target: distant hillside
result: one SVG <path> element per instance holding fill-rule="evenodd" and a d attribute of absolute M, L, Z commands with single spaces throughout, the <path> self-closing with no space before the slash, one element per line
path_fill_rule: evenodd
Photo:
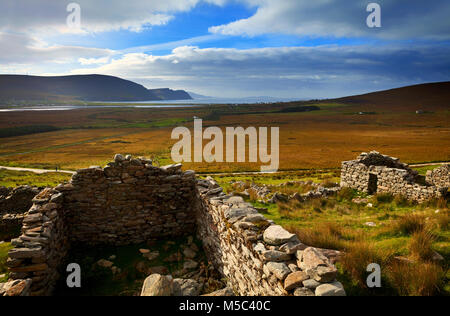
<path fill-rule="evenodd" d="M 188 100 L 193 98 L 186 91 L 182 90 L 173 90 L 165 88 L 166 89 L 150 89 L 149 91 L 162 100 Z"/>
<path fill-rule="evenodd" d="M 192 99 L 185 91 L 175 91 L 168 89 L 147 90 L 145 87 L 134 82 L 111 76 L 97 75 L 83 75 L 52 77 L 29 76 L 19 75 L 0 75 L 0 101 L 7 102 L 41 101 L 50 102 L 67 102 L 72 100 L 85 101 L 145 101 L 168 100 L 175 100 Z"/>
<path fill-rule="evenodd" d="M 432 83 L 416 85 L 376 92 L 360 95 L 341 98 L 331 100 L 336 102 L 359 105 L 369 105 L 380 107 L 385 107 L 412 108 L 426 110 L 432 110 L 437 109 L 450 108 L 450 82 L 439 82 L 435 83 Z"/>

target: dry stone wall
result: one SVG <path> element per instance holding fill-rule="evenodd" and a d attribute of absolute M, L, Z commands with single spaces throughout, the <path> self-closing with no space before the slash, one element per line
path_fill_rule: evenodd
<path fill-rule="evenodd" d="M 426 181 L 430 184 L 439 187 L 450 187 L 450 164 L 448 164 L 441 167 L 431 170 L 428 171 L 426 177 Z"/>
<path fill-rule="evenodd" d="M 123 245 L 143 242 L 153 238 L 159 238 L 192 234 L 195 230 L 194 204 L 195 192 L 195 173 L 191 171 L 181 172 L 181 165 L 174 165 L 161 168 L 154 167 L 149 160 L 141 159 L 124 158 L 118 154 L 114 162 L 108 164 L 104 169 L 97 167 L 81 170 L 74 175 L 70 184 L 61 186 L 56 189 L 64 192 L 64 205 L 66 221 L 70 224 L 68 229 L 71 241 L 92 244 L 102 244 Z"/>
<path fill-rule="evenodd" d="M 329 258 L 338 256 L 338 252 L 324 250 L 308 247 L 300 242 L 297 237 L 267 219 L 256 211 L 249 203 L 245 203 L 242 197 L 225 195 L 218 185 L 212 180 L 199 180 L 199 192 L 200 196 L 198 208 L 198 236 L 203 242 L 204 247 L 209 259 L 214 265 L 228 280 L 231 286 L 237 294 L 245 296 L 283 296 L 287 295 L 304 296 L 342 296 L 346 293 L 341 283 L 336 281 L 337 270 Z"/>
<path fill-rule="evenodd" d="M 7 240 L 17 237 L 21 227 L 25 211 L 26 213 L 33 204 L 32 199 L 40 192 L 39 188 L 27 186 L 20 186 L 16 188 L 10 188 L 0 187 L 0 241 Z"/>
<path fill-rule="evenodd" d="M 417 172 L 409 168 L 407 164 L 401 163 L 398 158 L 390 157 L 374 151 L 369 153 L 362 153 L 356 160 L 343 162 L 341 173 L 341 187 L 349 187 L 369 194 L 382 193 L 390 193 L 394 195 L 401 195 L 411 200 L 422 202 L 434 198 L 440 198 L 446 194 L 447 188 L 433 185 L 422 185 L 415 182 L 419 177 Z"/>
<path fill-rule="evenodd" d="M 305 296 L 346 295 L 342 285 L 335 280 L 337 272 L 332 260 L 339 252 L 325 251 L 305 246 L 296 237 L 267 219 L 241 198 L 226 195 L 221 187 L 211 179 L 197 180 L 194 171 L 181 172 L 181 164 L 158 168 L 153 166 L 151 161 L 116 155 L 115 160 L 104 168 L 96 167 L 80 170 L 75 174 L 70 182 L 41 192 L 33 200 L 33 205 L 23 219 L 22 235 L 11 242 L 16 247 L 10 251 L 7 265 L 10 271 L 10 283 L 0 285 L 4 294 L 51 295 L 62 270 L 62 266 L 72 243 L 121 245 L 139 243 L 153 239 L 197 233 L 203 242 L 208 258 L 229 282 L 230 287 L 239 295 L 290 295 Z"/>
<path fill-rule="evenodd" d="M 64 221 L 63 198 L 62 194 L 56 190 L 52 189 L 45 189 L 33 199 L 34 204 L 28 212 L 23 221 L 22 234 L 19 238 L 12 240 L 12 244 L 15 248 L 10 251 L 8 260 L 6 264 L 9 268 L 11 280 L 31 280 L 30 295 L 50 295 L 59 277 L 59 269 L 68 251 L 68 247 L 67 228 Z"/>

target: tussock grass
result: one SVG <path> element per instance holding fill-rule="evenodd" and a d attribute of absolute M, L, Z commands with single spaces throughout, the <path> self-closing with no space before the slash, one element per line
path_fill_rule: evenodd
<path fill-rule="evenodd" d="M 436 241 L 436 237 L 432 231 L 424 229 L 425 230 L 416 231 L 412 236 L 409 243 L 408 248 L 411 256 L 414 260 L 419 261 L 431 261 L 433 256 L 434 252 L 432 248 L 433 243 Z"/>
<path fill-rule="evenodd" d="M 442 286 L 443 288 L 444 273 L 443 269 L 438 265 L 431 263 L 404 263 L 398 262 L 391 265 L 387 268 L 387 278 L 390 285 L 392 287 L 396 290 L 398 295 L 405 296 L 431 296 L 440 293 Z"/>
<path fill-rule="evenodd" d="M 424 230 L 426 225 L 425 216 L 418 214 L 414 213 L 410 214 L 406 214 L 392 224 L 392 231 L 395 233 L 405 235 L 410 235 Z"/>

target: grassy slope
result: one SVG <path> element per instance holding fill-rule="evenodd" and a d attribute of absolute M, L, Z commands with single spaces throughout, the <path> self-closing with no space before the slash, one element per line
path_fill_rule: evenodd
<path fill-rule="evenodd" d="M 28 185 L 40 187 L 52 187 L 71 179 L 71 174 L 56 173 L 52 173 L 38 174 L 31 172 L 14 171 L 2 169 L 0 169 L 0 186 L 10 187 L 14 187 L 24 185 Z"/>

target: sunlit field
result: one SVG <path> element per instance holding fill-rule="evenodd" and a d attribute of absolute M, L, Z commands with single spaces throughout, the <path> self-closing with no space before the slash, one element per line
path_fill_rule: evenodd
<path fill-rule="evenodd" d="M 215 106 L 181 109 L 153 109 L 115 108 L 41 112 L 12 112 L 0 113 L 0 130 L 7 131 L 12 128 L 45 125 L 55 127 L 56 131 L 11 137 L 0 138 L 0 165 L 45 168 L 52 169 L 56 166 L 66 169 L 75 169 L 105 164 L 117 153 L 131 154 L 150 157 L 162 165 L 171 163 L 170 149 L 177 140 L 171 140 L 172 128 L 179 126 L 193 127 L 193 115 L 204 119 L 203 126 L 219 126 L 225 131 L 225 127 L 249 126 L 280 127 L 280 170 L 292 170 L 316 168 L 338 168 L 341 161 L 352 159 L 363 151 L 374 150 L 397 157 L 408 163 L 421 163 L 450 161 L 450 127 L 449 112 L 446 106 L 435 106 L 430 113 L 415 115 L 414 107 L 398 106 L 400 107 L 320 103 L 320 111 L 298 113 L 280 113 L 288 105 L 258 105 L 234 107 L 226 106 Z M 184 163 L 185 168 L 203 172 L 259 171 L 260 164 L 244 163 Z M 368 114 L 360 115 L 361 110 Z"/>

